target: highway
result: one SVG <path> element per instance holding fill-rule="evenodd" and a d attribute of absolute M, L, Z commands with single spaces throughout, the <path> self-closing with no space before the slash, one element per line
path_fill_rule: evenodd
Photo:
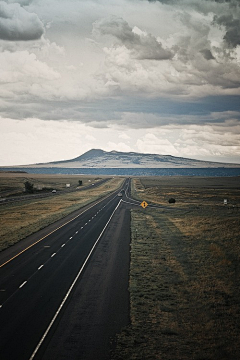
<path fill-rule="evenodd" d="M 0 198 L 0 205 L 3 205 L 7 203 L 20 202 L 21 202 L 33 199 L 36 200 L 36 199 L 40 199 L 48 197 L 60 195 L 66 193 L 83 191 L 92 188 L 90 189 L 98 187 L 102 184 L 110 180 L 110 178 L 106 178 L 98 181 L 92 184 L 75 188 L 72 188 L 63 190 L 59 190 L 55 193 L 51 192 L 44 192 L 29 194 L 20 195 L 16 196 L 12 196 Z"/>
<path fill-rule="evenodd" d="M 109 339 L 127 323 L 129 314 L 128 310 L 129 302 L 128 285 L 130 233 L 130 216 L 129 209 L 117 192 L 82 211 L 71 220 L 39 239 L 38 233 L 31 241 L 31 245 L 15 254 L 10 258 L 6 260 L 5 252 L 0 254 L 0 360 L 65 359 L 99 359 L 107 360 L 109 348 Z M 123 187 L 127 195 L 129 191 L 129 180 L 125 180 Z"/>

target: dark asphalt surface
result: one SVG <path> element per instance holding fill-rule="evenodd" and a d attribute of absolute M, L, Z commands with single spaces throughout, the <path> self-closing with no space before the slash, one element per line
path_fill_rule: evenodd
<path fill-rule="evenodd" d="M 110 180 L 110 178 L 106 178 L 108 179 L 103 179 L 92 184 L 76 188 L 72 188 L 64 190 L 59 190 L 55 193 L 49 192 L 43 192 L 31 194 L 20 195 L 16 196 L 12 196 L 0 199 L 0 205 L 5 205 L 3 204 L 10 203 L 21 202 L 33 199 L 35 200 L 53 196 L 57 196 L 66 193 L 83 191 L 91 188 L 95 188 L 100 186 L 102 184 Z"/>
<path fill-rule="evenodd" d="M 35 349 L 56 313 L 83 264 L 93 246 L 115 210 L 121 198 L 116 193 L 106 199 L 93 206 L 75 219 L 51 234 L 5 265 L 0 270 L 0 360 L 29 360 Z M 128 322 L 129 303 L 128 292 L 129 251 L 130 237 L 130 214 L 122 202 L 115 212 L 111 220 L 74 287 L 71 293 L 37 353 L 34 359 L 107 359 L 109 347 L 109 339 Z M 0 261 L 5 257 L 0 254 Z"/>
<path fill-rule="evenodd" d="M 93 256 L 82 277 L 74 291 L 68 305 L 59 322 L 50 341 L 41 348 L 36 358 L 44 360 L 52 359 L 65 360 L 65 359 L 104 360 L 110 359 L 111 340 L 113 340 L 116 333 L 129 323 L 129 294 L 128 289 L 129 273 L 130 251 L 129 245 L 130 241 L 129 231 L 130 223 L 130 212 L 125 210 L 124 207 L 120 207 L 116 212 L 114 216 L 95 251 Z"/>

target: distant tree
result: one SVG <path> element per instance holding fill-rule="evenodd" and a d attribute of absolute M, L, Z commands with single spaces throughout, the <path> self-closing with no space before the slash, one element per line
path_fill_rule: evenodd
<path fill-rule="evenodd" d="M 81 185 L 82 187 L 82 182 L 83 184 L 82 180 L 79 180 L 78 182 L 80 187 Z"/>
<path fill-rule="evenodd" d="M 25 187 L 25 192 L 29 193 L 33 193 L 33 189 L 34 185 L 28 181 L 27 181 L 24 183 Z"/>
<path fill-rule="evenodd" d="M 167 201 L 170 203 L 175 203 L 177 201 L 173 198 L 171 198 Z"/>

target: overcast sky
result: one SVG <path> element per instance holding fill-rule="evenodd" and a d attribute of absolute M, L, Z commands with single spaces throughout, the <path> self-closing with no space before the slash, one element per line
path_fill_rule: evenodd
<path fill-rule="evenodd" d="M 0 2 L 0 166 L 35 163 L 75 158 L 93 147 L 109 151 L 113 150 L 165 154 L 199 159 L 240 163 L 240 0 L 230 0 L 82 0 L 9 0 Z"/>

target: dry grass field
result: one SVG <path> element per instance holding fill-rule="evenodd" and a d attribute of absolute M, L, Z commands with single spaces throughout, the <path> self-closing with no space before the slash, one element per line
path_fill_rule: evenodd
<path fill-rule="evenodd" d="M 75 188 L 79 185 L 78 181 L 82 179 L 82 186 L 84 186 L 92 183 L 101 178 L 96 178 L 96 176 L 76 175 L 58 175 L 36 174 L 20 173 L 4 172 L 0 172 L 0 197 L 4 198 L 10 196 L 22 195 L 24 190 L 24 184 L 26 180 L 33 184 L 36 190 L 42 189 L 51 190 L 51 189 L 62 190 L 66 189 L 66 184 L 70 184 L 71 188 Z"/>
<path fill-rule="evenodd" d="M 128 360 L 132 359 L 187 360 L 240 360 L 240 188 L 239 178 L 162 178 L 143 178 L 133 180 L 132 193 L 136 198 L 152 203 L 164 205 L 162 209 L 147 208 L 132 211 L 132 231 L 130 277 L 130 313 L 131 323 L 117 338 L 117 343 L 114 359 Z M 167 204 L 170 197 L 176 198 L 176 204 Z M 223 199 L 228 199 L 228 205 L 223 204 Z"/>
<path fill-rule="evenodd" d="M 120 186 L 123 180 L 120 178 L 114 178 L 96 188 L 95 187 L 86 190 L 60 194 L 44 198 L 34 198 L 11 203 L 1 204 L 0 207 L 0 251 L 1 251 L 33 233 L 60 219 L 74 211 L 97 199 L 106 195 Z M 76 187 L 80 178 L 83 182 L 83 186 L 98 180 L 92 177 L 59 176 L 39 175 L 31 175 L 31 177 L 21 174 L 0 174 L 0 191 L 5 192 L 5 197 L 7 191 L 12 194 L 20 193 L 24 187 L 24 181 L 28 180 L 34 184 L 39 184 L 59 190 L 65 189 L 67 182 Z"/>

